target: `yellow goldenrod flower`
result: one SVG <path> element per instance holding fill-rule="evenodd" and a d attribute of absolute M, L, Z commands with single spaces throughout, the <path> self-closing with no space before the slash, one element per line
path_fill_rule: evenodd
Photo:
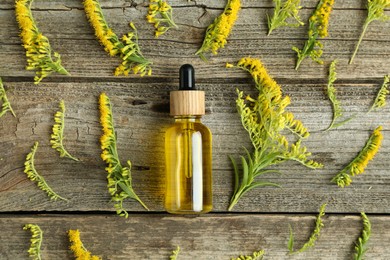
<path fill-rule="evenodd" d="M 231 210 L 243 195 L 250 189 L 261 186 L 279 186 L 274 183 L 256 181 L 255 178 L 267 172 L 276 172 L 273 170 L 266 170 L 269 166 L 290 160 L 296 161 L 310 168 L 321 168 L 323 165 L 307 158 L 311 155 L 305 147 L 301 146 L 301 141 L 290 144 L 282 133 L 284 129 L 288 130 L 299 137 L 300 139 L 309 137 L 309 132 L 300 121 L 296 120 L 291 112 L 285 111 L 286 107 L 290 104 L 290 97 L 282 95 L 282 91 L 280 86 L 268 73 L 266 69 L 260 60 L 248 57 L 241 59 L 235 66 L 249 72 L 255 81 L 255 85 L 259 93 L 257 98 L 249 96 L 245 97 L 242 91 L 237 90 L 238 96 L 236 101 L 237 109 L 240 115 L 243 126 L 249 134 L 254 150 L 252 154 L 246 151 L 247 157 L 241 156 L 242 168 L 242 175 L 238 170 L 235 160 L 231 158 L 235 169 L 235 190 L 230 202 L 229 210 Z M 235 67 L 228 63 L 227 67 Z"/>
<path fill-rule="evenodd" d="M 61 59 L 58 53 L 54 52 L 54 56 L 55 60 L 52 59 L 52 50 L 48 38 L 41 33 L 34 20 L 30 9 L 32 4 L 33 0 L 16 0 L 15 7 L 16 19 L 19 25 L 21 31 L 20 36 L 26 51 L 27 63 L 26 70 L 36 70 L 36 75 L 34 78 L 34 83 L 37 84 L 44 78 L 48 76 L 53 72 L 57 72 L 66 75 L 70 75 L 61 64 Z"/>
<path fill-rule="evenodd" d="M 114 128 L 111 104 L 108 96 L 104 93 L 102 93 L 99 98 L 100 122 L 103 130 L 103 134 L 100 139 L 102 152 L 101 157 L 107 164 L 106 170 L 107 172 L 108 189 L 113 201 L 115 202 L 114 206 L 118 215 L 128 218 L 128 213 L 123 207 L 123 201 L 127 198 L 131 198 L 137 201 L 146 209 L 148 209 L 146 206 L 136 194 L 132 188 L 131 169 L 131 165 L 130 161 L 127 161 L 128 165 L 127 167 L 123 167 L 120 162 L 117 150 L 116 135 Z"/>
<path fill-rule="evenodd" d="M 275 8 L 272 17 L 267 16 L 268 20 L 268 35 L 270 35 L 272 31 L 282 26 L 297 27 L 305 24 L 300 20 L 298 13 L 301 8 L 300 4 L 300 0 L 285 0 L 283 4 L 281 0 L 272 0 L 275 4 Z M 286 21 L 290 17 L 294 18 L 295 22 L 296 23 L 290 23 Z"/>
<path fill-rule="evenodd" d="M 308 39 L 305 44 L 302 50 L 298 49 L 297 47 L 293 47 L 293 50 L 297 52 L 298 57 L 295 69 L 297 70 L 304 59 L 309 56 L 315 61 L 323 65 L 323 62 L 320 58 L 323 52 L 321 47 L 323 47 L 318 38 L 325 38 L 328 34 L 328 30 L 329 18 L 334 4 L 334 0 L 320 0 L 315 11 L 313 13 L 309 19 Z"/>
<path fill-rule="evenodd" d="M 68 233 L 69 240 L 71 243 L 70 250 L 74 253 L 74 257 L 78 260 L 100 260 L 101 258 L 97 256 L 91 255 L 91 254 L 84 246 L 80 238 L 80 234 L 79 230 L 69 230 Z"/>
<path fill-rule="evenodd" d="M 216 56 L 218 49 L 223 48 L 231 31 L 238 16 L 238 13 L 241 7 L 241 3 L 240 0 L 228 0 L 228 1 L 222 14 L 213 21 L 213 23 L 208 26 L 201 48 L 194 55 L 199 55 L 203 60 L 207 60 L 203 53 L 211 52 Z"/>
<path fill-rule="evenodd" d="M 383 136 L 381 132 L 383 126 L 378 126 L 373 132 L 367 141 L 364 147 L 354 159 L 343 169 L 331 180 L 339 186 L 342 187 L 348 186 L 352 182 L 351 177 L 358 174 L 362 174 L 370 161 L 374 158 L 380 147 L 382 142 Z"/>
<path fill-rule="evenodd" d="M 390 0 L 367 0 L 367 7 L 368 13 L 365 21 L 363 25 L 363 30 L 360 36 L 354 52 L 349 62 L 351 65 L 356 54 L 364 36 L 369 24 L 374 21 L 376 20 L 385 22 L 386 21 L 390 20 L 390 16 L 386 15 L 384 11 L 385 8 L 390 8 Z"/>
<path fill-rule="evenodd" d="M 155 31 L 155 37 L 157 38 L 161 35 L 163 34 L 171 28 L 178 28 L 178 27 L 175 23 L 172 16 L 172 7 L 164 0 L 155 0 L 157 1 L 152 1 L 149 5 L 149 9 L 146 18 L 149 23 L 153 23 L 156 30 Z M 165 24 L 166 26 L 160 26 L 161 23 Z"/>
<path fill-rule="evenodd" d="M 151 75 L 151 65 L 152 63 L 143 56 L 138 44 L 138 36 L 136 28 L 133 23 L 129 23 L 133 31 L 123 36 L 121 40 L 118 37 L 109 26 L 106 21 L 98 0 L 84 0 L 84 7 L 87 17 L 95 31 L 95 35 L 103 46 L 106 52 L 111 56 L 120 56 L 122 63 L 115 69 L 114 74 L 116 76 L 123 75 L 127 76 L 131 70 L 136 74 L 139 72 L 141 76 L 147 75 Z M 138 66 L 137 70 L 133 69 Z"/>

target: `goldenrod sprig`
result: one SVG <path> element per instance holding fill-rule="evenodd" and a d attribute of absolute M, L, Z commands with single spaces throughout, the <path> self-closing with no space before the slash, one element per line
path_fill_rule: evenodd
<path fill-rule="evenodd" d="M 368 112 L 370 112 L 374 110 L 377 110 L 384 107 L 386 104 L 386 100 L 387 96 L 390 92 L 388 88 L 388 84 L 390 81 L 389 75 L 387 75 L 384 77 L 384 81 L 379 91 L 378 92 L 373 104 L 369 110 Z"/>
<path fill-rule="evenodd" d="M 25 163 L 24 162 L 25 167 L 24 171 L 27 175 L 28 178 L 32 181 L 36 182 L 38 187 L 43 191 L 45 191 L 50 198 L 50 199 L 55 201 L 59 199 L 66 201 L 68 200 L 62 197 L 52 190 L 52 188 L 48 185 L 43 177 L 36 171 L 35 166 L 35 156 L 38 146 L 38 142 L 35 142 L 33 148 L 32 146 L 31 152 L 27 155 Z"/>
<path fill-rule="evenodd" d="M 288 248 L 290 253 L 300 253 L 305 251 L 311 247 L 313 247 L 315 244 L 320 235 L 321 230 L 324 225 L 322 221 L 322 217 L 326 214 L 325 213 L 326 204 L 322 204 L 324 205 L 321 205 L 320 210 L 315 222 L 315 227 L 309 239 L 299 250 L 295 251 L 293 247 L 294 243 L 294 237 L 291 226 L 290 227 L 290 234 L 288 244 Z"/>
<path fill-rule="evenodd" d="M 168 31 L 171 28 L 178 28 L 178 27 L 175 23 L 172 16 L 172 7 L 168 4 L 166 0 L 151 0 L 149 6 L 148 14 L 147 14 L 146 18 L 148 22 L 154 24 L 155 29 L 155 36 L 156 38 Z"/>
<path fill-rule="evenodd" d="M 356 46 L 353 54 L 349 62 L 351 65 L 356 54 L 364 36 L 369 24 L 374 21 L 376 20 L 384 22 L 388 20 L 390 20 L 390 16 L 387 16 L 384 11 L 385 8 L 389 8 L 390 6 L 390 1 L 388 0 L 367 0 L 367 7 L 368 13 L 365 21 L 363 25 L 363 30 L 359 38 L 358 42 Z"/>
<path fill-rule="evenodd" d="M 95 35 L 104 47 L 106 52 L 113 56 L 120 56 L 122 62 L 116 69 L 114 73 L 116 76 L 123 75 L 127 76 L 132 69 L 134 74 L 140 73 L 141 77 L 146 74 L 151 75 L 151 62 L 144 57 L 139 47 L 138 38 L 138 34 L 135 25 L 132 23 L 129 24 L 133 31 L 123 36 L 121 40 L 118 37 L 109 26 L 106 21 L 99 2 L 98 0 L 84 0 L 84 6 L 87 17 L 95 31 Z"/>
<path fill-rule="evenodd" d="M 352 116 L 336 123 L 337 120 L 343 116 L 343 111 L 340 104 L 339 100 L 337 98 L 336 92 L 336 88 L 334 87 L 334 83 L 337 79 L 336 66 L 337 60 L 335 60 L 330 64 L 329 71 L 328 81 L 327 88 L 327 92 L 326 92 L 328 97 L 331 102 L 332 106 L 333 115 L 331 123 L 325 131 L 327 131 L 338 127 L 348 122 L 354 118 L 354 116 Z"/>
<path fill-rule="evenodd" d="M 354 159 L 331 180 L 331 181 L 335 183 L 340 187 L 344 187 L 350 185 L 352 181 L 351 177 L 358 174 L 362 174 L 370 161 L 374 158 L 380 147 L 382 142 L 383 136 L 381 132 L 383 126 L 378 126 L 373 132 L 367 141 L 364 147 Z"/>
<path fill-rule="evenodd" d="M 68 233 L 69 240 L 71 244 L 70 249 L 73 253 L 76 260 L 100 260 L 101 258 L 97 256 L 91 255 L 91 251 L 90 253 L 84 246 L 80 238 L 80 233 L 78 229 L 76 230 L 69 230 Z"/>
<path fill-rule="evenodd" d="M 240 0 L 228 0 L 228 1 L 222 14 L 215 19 L 212 24 L 209 25 L 206 31 L 202 46 L 195 54 L 205 61 L 207 60 L 204 54 L 210 52 L 216 56 L 218 50 L 224 47 L 227 42 L 227 39 L 231 31 L 238 16 L 238 13 L 241 7 L 241 3 Z"/>
<path fill-rule="evenodd" d="M 231 258 L 231 260 L 262 260 L 264 256 L 265 252 L 264 250 L 258 250 L 260 251 L 256 251 L 251 255 L 241 255 L 240 257 L 236 258 Z"/>
<path fill-rule="evenodd" d="M 50 143 L 52 144 L 52 147 L 60 153 L 60 157 L 65 157 L 76 161 L 80 161 L 79 160 L 68 153 L 63 144 L 64 137 L 65 117 L 65 104 L 63 100 L 61 100 L 59 105 L 60 111 L 55 112 L 54 119 L 55 123 L 52 128 L 52 131 Z"/>
<path fill-rule="evenodd" d="M 176 250 L 172 251 L 172 255 L 170 256 L 170 260 L 176 260 L 178 259 L 179 251 L 180 253 L 180 248 L 181 247 L 177 246 Z"/>
<path fill-rule="evenodd" d="M 369 219 L 364 212 L 361 212 L 361 215 L 363 223 L 363 228 L 362 233 L 355 245 L 355 250 L 356 252 L 354 256 L 354 260 L 363 260 L 364 254 L 366 253 L 367 249 L 367 245 L 366 245 L 370 237 L 371 233 L 371 224 L 369 220 Z"/>
<path fill-rule="evenodd" d="M 235 177 L 235 186 L 233 195 L 230 202 L 229 211 L 233 208 L 242 196 L 253 188 L 264 186 L 274 186 L 279 187 L 278 184 L 256 180 L 257 177 L 267 173 L 278 172 L 267 167 L 290 160 L 296 161 L 310 168 L 317 169 L 323 165 L 307 158 L 311 155 L 305 148 L 301 146 L 301 141 L 291 144 L 287 141 L 287 137 L 282 134 L 283 129 L 288 130 L 299 137 L 299 139 L 309 137 L 309 132 L 300 121 L 295 119 L 292 113 L 284 110 L 290 103 L 290 98 L 282 95 L 281 87 L 276 82 L 273 78 L 269 76 L 266 69 L 263 65 L 260 60 L 249 58 L 242 58 L 236 66 L 227 63 L 227 67 L 237 67 L 249 72 L 252 76 L 255 82 L 256 87 L 259 93 L 256 99 L 249 96 L 245 97 L 242 91 L 237 90 L 238 96 L 236 103 L 238 112 L 240 115 L 243 126 L 249 134 L 254 150 L 252 154 L 246 150 L 246 156 L 240 156 L 242 167 L 242 172 L 240 173 L 237 164 L 231 156 L 234 169 Z"/>
<path fill-rule="evenodd" d="M 113 120 L 111 104 L 108 96 L 104 93 L 102 93 L 99 98 L 100 120 L 103 130 L 103 134 L 100 139 L 102 152 L 101 156 L 108 166 L 106 167 L 109 193 L 110 193 L 115 204 L 117 214 L 126 218 L 129 216 L 127 212 L 123 207 L 123 201 L 127 198 L 131 198 L 137 201 L 146 209 L 148 209 L 147 207 L 136 194 L 132 188 L 131 167 L 130 161 L 127 161 L 128 165 L 127 167 L 123 167 L 120 162 L 117 150 L 117 143 Z"/>
<path fill-rule="evenodd" d="M 0 102 L 2 102 L 2 104 L 0 112 L 0 117 L 1 117 L 6 113 L 9 111 L 9 113 L 10 111 L 15 118 L 16 116 L 7 97 L 6 92 L 3 85 L 1 77 L 0 78 Z"/>
<path fill-rule="evenodd" d="M 301 8 L 300 4 L 300 0 L 285 0 L 282 4 L 282 0 L 272 0 L 275 4 L 275 8 L 273 14 L 271 18 L 270 18 L 267 13 L 268 25 L 268 35 L 270 35 L 272 31 L 282 26 L 297 27 L 305 24 L 300 20 L 298 13 Z M 285 21 L 289 18 L 293 18 L 296 22 L 291 22 Z"/>
<path fill-rule="evenodd" d="M 43 232 L 39 226 L 35 224 L 28 224 L 24 225 L 23 230 L 30 230 L 32 235 L 31 239 L 30 240 L 31 244 L 29 250 L 28 248 L 29 257 L 33 259 L 34 260 L 41 260 L 41 247 L 43 239 Z"/>
<path fill-rule="evenodd" d="M 41 33 L 32 16 L 31 7 L 33 0 L 16 0 L 15 6 L 16 18 L 21 30 L 20 36 L 26 51 L 27 62 L 28 64 L 26 68 L 28 70 L 36 70 L 36 75 L 34 79 L 35 84 L 38 84 L 41 80 L 49 75 L 53 72 L 57 72 L 66 75 L 70 75 L 62 65 L 60 55 L 56 52 L 54 52 L 54 60 L 52 57 L 52 50 L 48 38 Z"/>
<path fill-rule="evenodd" d="M 305 58 L 309 56 L 315 61 L 323 65 L 323 62 L 320 58 L 323 52 L 322 49 L 323 45 L 319 40 L 319 38 L 325 38 L 328 34 L 328 29 L 329 17 L 335 0 L 320 0 L 315 10 L 309 19 L 308 39 L 305 44 L 302 50 L 298 49 L 297 47 L 293 47 L 293 50 L 297 52 L 297 62 L 295 68 L 297 71 L 301 63 Z"/>

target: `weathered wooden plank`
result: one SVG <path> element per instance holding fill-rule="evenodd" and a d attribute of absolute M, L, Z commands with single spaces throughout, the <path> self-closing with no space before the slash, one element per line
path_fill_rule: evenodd
<path fill-rule="evenodd" d="M 172 121 L 167 113 L 169 90 L 175 89 L 176 82 L 166 81 L 162 83 L 109 83 L 98 80 L 92 83 L 42 83 L 39 87 L 29 83 L 4 83 L 18 119 L 13 118 L 9 113 L 0 119 L 0 194 L 0 212 L 47 210 L 80 211 L 98 210 L 114 210 L 106 189 L 104 164 L 100 159 L 99 137 L 101 133 L 98 119 L 97 97 L 101 91 L 107 92 L 113 103 L 116 129 L 118 134 L 119 151 L 122 161 L 130 159 L 134 166 L 133 173 L 135 189 L 152 211 L 164 210 L 162 206 L 164 183 L 164 131 Z M 236 206 L 235 210 L 251 212 L 312 212 L 318 209 L 318 203 L 329 202 L 328 212 L 356 212 L 389 213 L 390 178 L 388 174 L 390 146 L 389 132 L 390 122 L 389 108 L 370 114 L 365 114 L 381 82 L 375 84 L 344 84 L 336 85 L 346 116 L 357 113 L 357 118 L 336 131 L 320 132 L 329 124 L 331 116 L 330 104 L 324 95 L 325 84 L 282 84 L 284 92 L 293 99 L 289 109 L 312 130 L 312 135 L 305 143 L 313 154 L 313 158 L 325 164 L 325 169 L 314 171 L 293 163 L 282 164 L 278 167 L 284 174 L 280 176 L 267 176 L 268 180 L 283 184 L 283 189 L 265 188 L 253 191 Z M 250 147 L 247 135 L 242 127 L 234 107 L 235 87 L 243 89 L 249 93 L 254 90 L 250 82 L 236 83 L 216 80 L 208 83 L 200 82 L 199 86 L 207 91 L 207 114 L 203 120 L 212 130 L 214 139 L 213 160 L 214 182 L 214 211 L 226 211 L 232 190 L 233 172 L 227 155 L 243 155 L 243 146 Z M 351 187 L 340 189 L 328 181 L 352 159 L 363 146 L 371 131 L 380 123 L 385 127 L 383 146 L 375 159 L 369 166 L 365 175 L 356 177 Z M 70 203 L 50 202 L 44 193 L 28 180 L 23 172 L 23 162 L 35 140 L 41 143 L 37 154 L 36 167 L 58 193 L 69 199 Z M 81 159 L 80 163 L 60 158 L 56 152 L 48 146 L 53 119 L 59 99 L 64 99 L 67 107 L 65 141 L 69 151 Z M 132 211 L 143 210 L 137 203 L 129 203 L 125 206 Z"/>
<path fill-rule="evenodd" d="M 193 63 L 197 68 L 197 78 L 227 78 L 243 77 L 242 73 L 236 70 L 225 71 L 224 64 L 228 62 L 234 62 L 244 56 L 260 57 L 275 77 L 300 79 L 309 78 L 313 79 L 326 77 L 328 67 L 309 60 L 304 61 L 301 68 L 298 72 L 294 70 L 296 55 L 291 49 L 292 46 L 302 47 L 306 38 L 306 27 L 282 29 L 267 37 L 266 13 L 270 10 L 263 8 L 251 8 L 243 9 L 226 47 L 220 51 L 218 56 L 212 57 L 209 63 L 205 63 L 193 55 L 201 44 L 206 27 L 220 12 L 220 10 L 191 7 L 176 8 L 175 12 L 179 29 L 170 31 L 159 39 L 153 37 L 153 27 L 145 22 L 146 7 L 120 9 L 118 8 L 104 10 L 107 20 L 118 35 L 125 33 L 129 30 L 128 23 L 132 19 L 139 28 L 140 42 L 144 54 L 153 61 L 153 77 L 177 77 L 177 68 L 184 63 Z M 362 44 L 354 64 L 347 65 L 360 33 L 365 10 L 337 9 L 332 15 L 328 38 L 324 40 L 324 59 L 327 63 L 336 58 L 340 60 L 339 77 L 353 80 L 382 77 L 390 71 L 390 65 L 387 61 L 390 57 L 390 24 L 376 22 L 371 25 Z M 95 38 L 81 8 L 71 8 L 66 10 L 35 10 L 34 15 L 41 29 L 51 40 L 52 47 L 62 55 L 63 64 L 73 76 L 93 78 L 100 76 L 113 78 L 112 72 L 119 63 L 117 58 L 108 57 Z M 3 64 L 0 68 L 0 76 L 32 76 L 33 72 L 24 71 L 25 63 L 24 51 L 21 46 L 13 10 L 0 10 L 0 35 L 4 35 L 1 40 L 0 59 Z M 303 21 L 307 19 L 312 10 L 303 9 L 302 14 Z"/>
<path fill-rule="evenodd" d="M 167 2 L 173 7 L 181 7 L 194 6 L 205 9 L 223 9 L 226 3 L 225 0 L 171 0 Z M 34 2 L 33 9 L 59 9 L 82 8 L 82 1 L 70 0 L 65 1 L 55 0 L 48 2 L 44 0 L 35 0 Z M 100 0 L 101 6 L 104 8 L 126 8 L 135 7 L 137 8 L 147 6 L 149 2 L 144 0 L 132 0 L 134 1 L 120 0 L 113 1 L 107 0 Z M 364 1 L 345 0 L 343 1 L 336 1 L 334 8 L 336 9 L 340 8 L 351 9 L 362 9 L 366 7 Z M 241 0 L 241 4 L 243 8 L 273 8 L 274 4 L 272 0 L 266 1 Z M 302 0 L 300 5 L 304 8 L 314 8 L 317 4 L 319 0 Z M 15 0 L 3 0 L 0 4 L 0 9 L 11 9 L 14 5 Z"/>
<path fill-rule="evenodd" d="M 180 259 L 228 259 L 244 254 L 250 254 L 256 250 L 265 249 L 267 259 L 351 259 L 354 252 L 354 243 L 360 235 L 362 228 L 361 218 L 357 216 L 326 215 L 323 220 L 325 225 L 315 246 L 304 253 L 288 255 L 287 243 L 289 234 L 288 224 L 292 225 L 295 237 L 295 245 L 297 249 L 305 243 L 314 227 L 315 215 L 210 215 L 199 217 L 190 217 L 167 215 L 150 214 L 146 215 L 132 215 L 126 220 L 115 216 L 103 215 L 59 215 L 25 216 L 3 215 L 0 219 L 0 226 L 2 230 L 0 234 L 0 259 L 28 259 L 27 250 L 29 246 L 30 233 L 22 230 L 23 225 L 27 223 L 39 224 L 45 234 L 42 246 L 42 259 L 72 259 L 72 254 L 68 248 L 69 244 L 66 232 L 70 229 L 79 229 L 81 233 L 81 238 L 86 248 L 93 253 L 101 256 L 105 259 L 168 259 L 171 251 L 177 246 L 181 246 Z M 388 246 L 390 239 L 390 222 L 388 216 L 370 216 L 372 227 L 372 235 L 368 243 L 367 259 L 373 259 L 384 260 L 390 258 L 390 250 Z"/>

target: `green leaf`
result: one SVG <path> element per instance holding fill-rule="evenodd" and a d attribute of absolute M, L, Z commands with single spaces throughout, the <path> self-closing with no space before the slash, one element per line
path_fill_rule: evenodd
<path fill-rule="evenodd" d="M 33 147 L 32 148 L 30 153 L 26 156 L 26 160 L 24 164 L 25 166 L 24 172 L 26 173 L 28 178 L 32 181 L 36 182 L 38 187 L 43 191 L 45 191 L 50 198 L 50 199 L 55 201 L 59 199 L 66 201 L 68 201 L 68 200 L 62 197 L 52 190 L 52 188 L 48 185 L 43 177 L 36 171 L 35 166 L 35 155 L 38 148 L 38 142 L 35 142 Z"/>
<path fill-rule="evenodd" d="M 232 163 L 234 171 L 234 189 L 233 198 L 238 191 L 239 189 L 239 172 L 236 161 L 235 161 L 233 157 L 229 155 L 229 157 Z"/>
<path fill-rule="evenodd" d="M 63 144 L 64 139 L 65 117 L 65 104 L 63 100 L 61 100 L 59 106 L 60 110 L 55 113 L 54 119 L 55 123 L 52 128 L 52 131 L 50 143 L 51 143 L 52 147 L 60 153 L 60 157 L 63 157 L 71 159 L 75 161 L 79 161 L 80 160 L 76 158 L 69 154 L 69 153 L 65 148 Z"/>
<path fill-rule="evenodd" d="M 294 236 L 292 228 L 290 224 L 289 225 L 289 233 L 288 248 L 290 253 L 293 253 L 294 251 Z"/>

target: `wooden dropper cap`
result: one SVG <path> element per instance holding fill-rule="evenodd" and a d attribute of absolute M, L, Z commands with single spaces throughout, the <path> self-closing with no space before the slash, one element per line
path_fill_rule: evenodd
<path fill-rule="evenodd" d="M 196 116 L 205 114 L 205 95 L 204 91 L 196 90 L 195 83 L 195 71 L 191 64 L 185 64 L 180 67 L 180 79 L 179 90 L 170 92 L 170 116 Z"/>

